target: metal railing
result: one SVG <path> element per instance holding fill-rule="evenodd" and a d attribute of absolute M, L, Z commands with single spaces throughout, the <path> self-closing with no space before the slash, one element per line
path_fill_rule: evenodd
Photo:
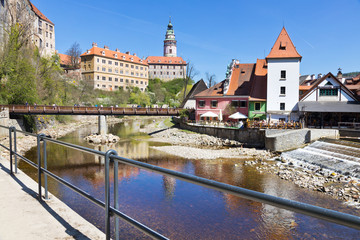
<path fill-rule="evenodd" d="M 192 175 L 171 170 L 119 156 L 115 150 L 111 150 L 104 152 L 72 144 L 52 139 L 42 134 L 34 134 L 18 130 L 14 127 L 6 127 L 0 125 L 1 128 L 9 129 L 9 148 L 1 144 L 0 146 L 4 148 L 10 152 L 10 173 L 13 174 L 13 156 L 15 160 L 15 173 L 17 173 L 17 157 L 21 158 L 25 162 L 38 169 L 38 197 L 39 201 L 43 201 L 42 196 L 42 173 L 44 176 L 44 187 L 45 191 L 44 198 L 48 199 L 47 176 L 61 183 L 97 205 L 105 209 L 105 229 L 106 239 L 110 239 L 110 220 L 111 216 L 115 216 L 115 237 L 119 240 L 119 217 L 123 220 L 154 239 L 167 239 L 167 238 L 141 223 L 119 211 L 118 192 L 118 162 L 160 174 L 168 176 L 202 186 L 247 199 L 267 204 L 284 209 L 299 213 L 360 230 L 360 217 L 304 203 L 286 199 L 223 183 Z M 105 157 L 105 202 L 102 201 L 92 196 L 86 192 L 47 170 L 46 142 L 49 142 L 93 154 L 99 155 Z M 30 160 L 17 153 L 16 140 L 16 132 L 37 137 L 37 148 L 38 164 L 34 163 Z M 111 206 L 110 199 L 110 163 L 114 163 L 114 206 Z M 41 142 L 43 142 L 43 151 L 41 155 Z M 41 165 L 43 159 L 43 168 Z"/>

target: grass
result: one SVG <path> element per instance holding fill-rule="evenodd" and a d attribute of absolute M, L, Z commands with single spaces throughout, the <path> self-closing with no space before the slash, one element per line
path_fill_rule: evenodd
<path fill-rule="evenodd" d="M 174 126 L 175 125 L 171 120 L 171 118 L 168 118 L 163 121 L 163 122 L 166 127 L 170 127 L 169 128 Z"/>

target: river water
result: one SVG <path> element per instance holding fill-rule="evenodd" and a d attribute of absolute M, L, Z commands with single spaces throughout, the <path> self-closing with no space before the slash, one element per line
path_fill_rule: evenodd
<path fill-rule="evenodd" d="M 251 201 L 168 177 L 125 165 L 119 163 L 119 193 L 120 211 L 141 222 L 171 239 L 360 239 L 360 231 L 355 230 L 267 205 Z M 276 176 L 264 173 L 259 173 L 254 166 L 244 165 L 244 160 L 227 160 L 223 159 L 213 160 L 189 160 L 169 155 L 150 148 L 164 144 L 149 142 L 146 135 L 139 133 L 139 128 L 149 120 L 138 121 L 124 122 L 110 127 L 108 131 L 121 137 L 121 141 L 112 147 L 119 155 L 170 169 L 203 177 L 293 200 L 299 201 L 356 215 L 360 215 L 359 211 L 349 207 L 342 203 L 320 193 L 301 188 Z M 104 172 L 103 159 L 71 149 L 49 143 L 47 149 L 49 170 L 101 200 L 104 200 Z M 49 191 L 60 199 L 86 219 L 103 231 L 105 222 L 104 210 L 78 195 L 71 190 L 49 178 Z M 91 132 L 96 132 L 96 127 L 88 127 L 76 131 L 59 140 L 89 147 L 95 147 L 84 142 L 83 138 Z M 148 239 L 145 235 L 120 220 L 120 239 Z M 36 180 L 37 176 L 36 170 L 21 161 L 20 168 Z M 34 148 L 27 152 L 26 157 L 36 162 L 36 149 Z M 102 151 L 109 150 L 103 147 Z"/>

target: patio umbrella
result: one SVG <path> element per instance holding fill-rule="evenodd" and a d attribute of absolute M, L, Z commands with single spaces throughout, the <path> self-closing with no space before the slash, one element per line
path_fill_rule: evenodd
<path fill-rule="evenodd" d="M 200 114 L 200 118 L 205 117 L 220 117 L 218 115 L 212 112 L 209 111 L 205 113 L 201 115 Z"/>
<path fill-rule="evenodd" d="M 229 118 L 234 119 L 247 119 L 247 116 L 239 112 L 237 112 L 229 116 Z"/>

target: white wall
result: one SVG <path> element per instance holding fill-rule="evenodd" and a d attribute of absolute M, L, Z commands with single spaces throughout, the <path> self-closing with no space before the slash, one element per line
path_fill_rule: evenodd
<path fill-rule="evenodd" d="M 285 109 L 284 113 L 287 112 L 286 114 L 291 111 L 295 108 L 299 99 L 299 85 L 300 59 L 268 59 L 268 68 L 267 91 L 267 112 L 275 111 L 278 112 L 280 111 L 280 103 L 285 103 Z M 280 80 L 281 69 L 286 71 L 286 80 Z M 285 85 L 286 89 L 286 94 L 283 96 L 280 95 L 280 87 Z"/>

